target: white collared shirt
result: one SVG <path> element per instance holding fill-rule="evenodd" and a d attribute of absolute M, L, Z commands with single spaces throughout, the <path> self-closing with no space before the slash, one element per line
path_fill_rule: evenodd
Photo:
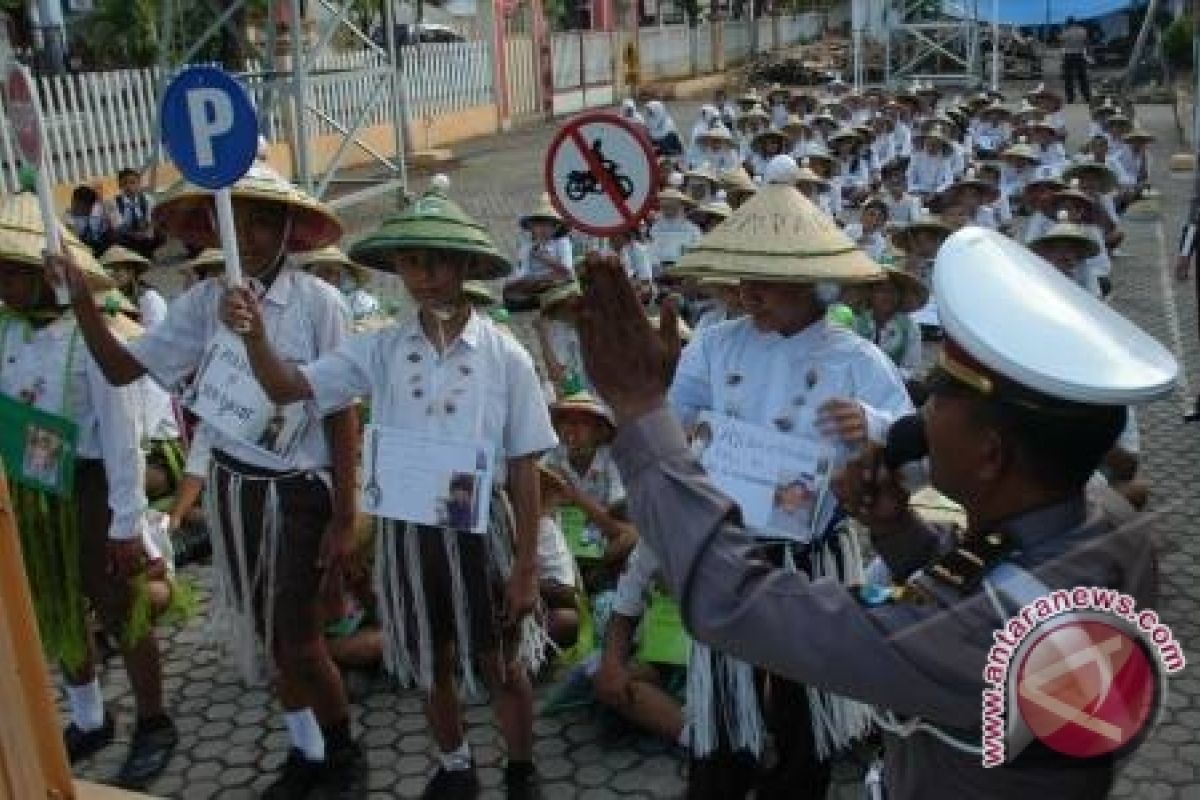
<path fill-rule="evenodd" d="M 543 255 L 563 265 L 571 275 L 564 280 L 573 279 L 575 275 L 572 243 L 568 236 L 555 237 L 547 241 L 536 243 L 525 234 L 518 248 L 518 263 L 511 280 L 531 278 L 551 278 L 554 274 L 551 269 L 538 255 Z"/>
<path fill-rule="evenodd" d="M 883 325 L 882 329 L 878 327 L 873 315 L 868 313 L 859 316 L 857 320 L 858 332 L 887 355 L 899 370 L 902 377 L 907 380 L 913 378 L 921 368 L 923 343 L 920 328 L 908 313 L 897 312 Z"/>
<path fill-rule="evenodd" d="M 505 479 L 503 460 L 543 453 L 558 444 L 531 356 L 513 337 L 505 334 L 473 310 L 459 337 L 448 345 L 442 355 L 428 339 L 415 312 L 393 326 L 350 336 L 340 348 L 301 368 L 312 390 L 315 408 L 323 415 L 361 398 L 369 398 L 373 421 L 379 425 L 493 444 L 498 459 L 497 482 Z"/>
<path fill-rule="evenodd" d="M 262 300 L 262 311 L 267 337 L 275 351 L 283 360 L 300 364 L 308 363 L 336 349 L 346 339 L 350 326 L 350 314 L 339 292 L 327 283 L 302 271 L 284 266 Z M 165 389 L 178 388 L 198 368 L 209 343 L 222 328 L 218 314 L 225 286 L 220 279 L 209 279 L 194 286 L 173 302 L 166 320 L 128 345 L 129 351 Z M 330 452 L 323 425 L 315 421 L 307 429 L 289 461 L 282 468 L 278 457 L 269 456 L 251 445 L 212 430 L 212 448 L 240 461 L 268 469 L 324 470 L 330 466 Z"/>
<path fill-rule="evenodd" d="M 138 306 L 140 317 L 140 322 L 143 328 L 147 330 L 157 325 L 167 317 L 169 307 L 166 301 L 158 291 L 150 287 L 144 287 L 139 291 L 138 300 Z"/>
<path fill-rule="evenodd" d="M 684 351 L 667 399 L 684 425 L 691 425 L 699 414 L 706 410 L 785 433 L 815 423 L 817 409 L 828 400 L 840 397 L 858 401 L 865 409 L 870 440 L 882 443 L 891 421 L 912 411 L 911 401 L 898 371 L 886 356 L 856 333 L 822 320 L 789 337 L 760 331 L 749 317 L 710 327 L 697 335 Z"/>
<path fill-rule="evenodd" d="M 581 474 L 576 471 L 569 458 L 569 450 L 560 443 L 556 448 L 547 453 L 544 459 L 545 465 L 562 473 L 574 486 L 603 507 L 609 508 L 625 500 L 625 489 L 609 446 L 601 445 L 597 448 L 591 463 L 585 473 Z"/>
<path fill-rule="evenodd" d="M 916 194 L 933 194 L 941 191 L 953 183 L 954 178 L 952 157 L 946 156 L 932 156 L 923 150 L 912 153 L 907 172 L 909 191 Z"/>
<path fill-rule="evenodd" d="M 147 504 L 144 492 L 144 461 L 140 446 L 135 399 L 132 387 L 113 387 L 91 356 L 72 315 L 65 315 L 41 328 L 31 328 L 21 318 L 3 314 L 0 318 L 0 393 L 54 415 L 68 418 L 77 425 L 77 458 L 103 460 L 108 489 L 108 502 L 112 515 L 109 538 L 128 540 L 142 536 L 142 516 Z"/>
<path fill-rule="evenodd" d="M 660 217 L 651 227 L 649 233 L 650 246 L 654 261 L 660 270 L 663 265 L 677 262 L 686 248 L 695 244 L 702 236 L 701 230 L 683 215 L 675 218 Z"/>

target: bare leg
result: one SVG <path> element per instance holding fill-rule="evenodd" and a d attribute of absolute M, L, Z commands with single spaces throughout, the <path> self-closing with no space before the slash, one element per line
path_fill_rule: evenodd
<path fill-rule="evenodd" d="M 631 669 L 623 668 L 618 671 L 603 669 L 597 676 L 595 688 L 598 699 L 638 727 L 671 742 L 679 741 L 683 727 L 683 714 L 679 702 L 659 686 L 660 678 L 656 669 L 648 666 L 638 666 Z"/>
<path fill-rule="evenodd" d="M 425 713 L 431 728 L 434 741 L 439 751 L 443 753 L 453 752 L 461 746 L 464 739 L 464 730 L 462 713 L 457 692 L 454 669 L 454 644 L 447 643 L 441 646 L 434 655 L 434 671 L 433 684 L 425 705 Z"/>
<path fill-rule="evenodd" d="M 494 712 L 507 748 L 508 761 L 532 761 L 533 743 L 533 692 L 528 673 L 517 663 L 503 664 L 498 653 L 489 653 L 480 657 L 485 682 L 491 695 Z"/>

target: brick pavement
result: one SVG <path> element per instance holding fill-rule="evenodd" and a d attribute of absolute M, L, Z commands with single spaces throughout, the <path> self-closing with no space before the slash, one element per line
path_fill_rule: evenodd
<path fill-rule="evenodd" d="M 1145 473 L 1153 485 L 1152 506 L 1161 513 L 1163 596 L 1158 609 L 1183 644 L 1192 665 L 1169 685 L 1160 726 L 1126 767 L 1115 796 L 1143 800 L 1200 800 L 1200 561 L 1200 425 L 1185 428 L 1180 422 L 1183 394 L 1140 411 Z M 206 645 L 201 622 L 172 634 L 166 646 L 166 691 L 182 735 L 181 749 L 153 790 L 159 796 L 185 798 L 250 798 L 267 783 L 285 754 L 287 739 L 277 708 L 263 690 L 245 690 Z M 1142 123 L 1158 134 L 1156 182 L 1163 192 L 1160 218 L 1127 221 L 1125 255 L 1115 261 L 1116 306 L 1186 358 L 1192 395 L 1200 386 L 1200 351 L 1192 286 L 1176 287 L 1162 258 L 1174 247 L 1191 182 L 1161 172 L 1174 146 L 1173 124 L 1168 107 L 1141 108 Z M 551 800 L 678 797 L 683 788 L 682 765 L 676 753 L 650 740 L 628 737 L 615 739 L 593 714 L 579 711 L 536 720 L 536 754 Z M 541 157 L 552 131 L 540 127 L 462 147 L 462 165 L 452 172 L 453 194 L 471 213 L 490 226 L 506 249 L 515 249 L 515 218 L 532 204 L 539 190 Z M 372 798 L 416 797 L 433 765 L 418 696 L 393 693 L 383 680 L 354 687 L 354 723 L 370 756 Z M 78 770 L 82 776 L 102 780 L 114 774 L 128 739 L 132 702 L 116 659 L 106 669 L 105 692 L 121 713 L 118 744 Z M 488 797 L 500 797 L 501 742 L 485 707 L 468 710 L 471 740 Z M 859 765 L 847 760 L 837 765 L 837 799 L 858 798 Z M 385 200 L 358 208 L 348 221 L 355 230 L 363 230 L 390 210 Z M 680 130 L 688 131 L 696 105 L 678 103 Z M 1082 113 L 1071 109 L 1071 128 L 1081 131 Z M 205 582 L 208 569 L 190 569 L 189 574 Z"/>

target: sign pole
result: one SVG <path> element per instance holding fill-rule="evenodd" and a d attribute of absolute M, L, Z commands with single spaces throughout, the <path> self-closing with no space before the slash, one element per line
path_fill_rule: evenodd
<path fill-rule="evenodd" d="M 229 187 L 223 187 L 215 191 L 215 202 L 220 236 L 225 264 L 225 273 L 228 284 L 232 287 L 239 287 L 243 285 L 244 281 L 242 273 L 231 199 L 231 191 Z"/>

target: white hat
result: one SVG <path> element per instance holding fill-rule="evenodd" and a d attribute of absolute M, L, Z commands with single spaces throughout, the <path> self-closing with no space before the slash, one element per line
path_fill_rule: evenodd
<path fill-rule="evenodd" d="M 1017 242 L 997 232 L 968 226 L 946 239 L 937 256 L 933 276 L 934 292 L 947 341 L 939 365 L 952 375 L 986 394 L 1004 393 L 1006 382 L 1016 395 L 1022 391 L 1056 400 L 1088 405 L 1119 406 L 1151 401 L 1172 391 L 1180 369 L 1174 357 L 1160 343 Z"/>

